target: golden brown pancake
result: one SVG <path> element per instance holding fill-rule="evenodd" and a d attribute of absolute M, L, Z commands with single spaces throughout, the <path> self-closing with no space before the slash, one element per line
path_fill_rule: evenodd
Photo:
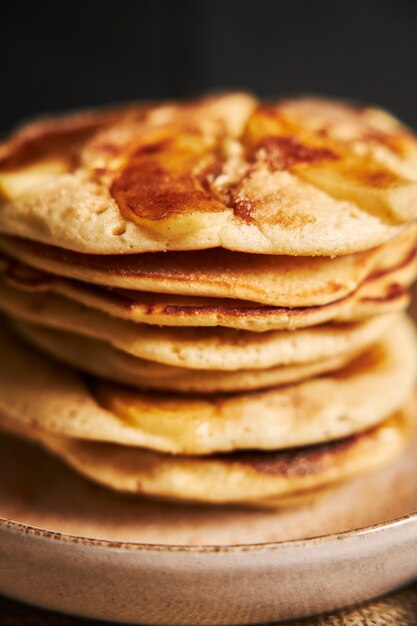
<path fill-rule="evenodd" d="M 207 454 L 238 449 L 278 449 L 323 442 L 349 435 L 377 424 L 402 407 L 413 390 L 416 381 L 417 361 L 415 330 L 410 321 L 402 318 L 373 350 L 356 359 L 341 370 L 298 383 L 250 393 L 203 395 L 184 395 L 151 391 L 147 393 L 94 379 L 85 379 L 74 371 L 36 352 L 5 330 L 0 333 L 0 350 L 8 357 L 0 362 L 0 410 L 25 426 L 34 426 L 58 435 L 144 447 L 160 451 L 182 454 Z"/>
<path fill-rule="evenodd" d="M 175 250 L 199 250 L 218 247 L 258 254 L 335 256 L 368 249 L 386 242 L 417 217 L 417 143 L 412 133 L 383 111 L 341 102 L 306 98 L 283 100 L 266 105 L 246 94 L 225 94 L 192 102 L 133 107 L 78 140 L 79 126 L 69 117 L 30 126 L 13 135 L 0 152 L 0 187 L 1 191 L 0 232 L 86 253 L 99 254 L 122 254 Z"/>
<path fill-rule="evenodd" d="M 26 291 L 57 294 L 112 316 L 138 323 L 167 326 L 222 326 L 258 332 L 307 327 L 331 321 L 350 321 L 403 310 L 409 303 L 408 285 L 415 279 L 417 271 L 417 258 L 413 249 L 406 258 L 394 268 L 373 272 L 360 287 L 347 296 L 325 305 L 305 307 L 277 307 L 261 305 L 246 301 L 214 298 L 201 298 L 150 293 L 121 289 L 101 287 L 55 276 L 14 261 L 9 256 L 0 260 L 6 281 L 13 286 Z"/>
<path fill-rule="evenodd" d="M 393 272 L 411 263 L 416 256 L 417 226 L 413 224 L 392 240 L 380 247 L 360 253 L 332 259 L 265 255 L 249 255 L 220 249 L 190 252 L 157 253 L 117 257 L 80 254 L 24 240 L 0 237 L 0 249 L 6 254 L 40 270 L 60 276 L 105 286 L 144 292 L 175 294 L 182 296 L 209 297 L 244 300 L 277 307 L 295 307 L 322 306 L 344 298 L 353 293 L 367 280 Z"/>
<path fill-rule="evenodd" d="M 336 371 L 344 366 L 356 356 L 357 352 L 348 351 L 342 354 L 301 364 L 254 370 L 220 371 L 206 370 L 194 370 L 162 364 L 138 358 L 116 349 L 108 343 L 73 334 L 22 322 L 14 321 L 13 328 L 17 333 L 35 347 L 59 361 L 76 369 L 108 380 L 143 389 L 152 389 L 182 393 L 205 393 L 248 391 L 297 382 L 327 373 Z"/>
<path fill-rule="evenodd" d="M 0 310 L 10 316 L 45 327 L 69 332 L 106 342 L 118 349 L 139 358 L 175 366 L 193 369 L 220 370 L 262 369 L 275 366 L 306 363 L 328 357 L 364 350 L 380 338 L 389 328 L 396 315 L 381 315 L 355 322 L 330 323 L 296 330 L 282 330 L 257 333 L 227 328 L 160 327 L 136 323 L 116 318 L 63 297 L 46 293 L 32 293 L 12 287 L 0 279 Z"/>
<path fill-rule="evenodd" d="M 6 314 L 0 336 L 0 426 L 41 445 L 89 478 L 115 490 L 178 501 L 279 507 L 307 500 L 342 481 L 384 463 L 404 450 L 415 424 L 415 405 L 410 400 L 417 378 L 417 354 L 415 328 L 401 312 L 409 301 L 408 288 L 417 275 L 417 138 L 389 114 L 373 108 L 321 99 L 299 98 L 264 104 L 246 93 L 230 93 L 182 103 L 135 105 L 40 121 L 18 130 L 0 148 L 0 311 Z"/>
<path fill-rule="evenodd" d="M 283 506 L 300 502 L 318 494 L 323 489 L 387 463 L 401 453 L 410 441 L 412 432 L 415 427 L 415 409 L 408 408 L 395 414 L 382 424 L 352 437 L 313 446 L 288 451 L 232 453 L 207 457 L 187 457 L 167 455 L 146 450 L 92 442 L 84 442 L 57 436 L 30 426 L 19 425 L 13 419 L 1 418 L 3 428 L 40 444 L 86 477 L 106 486 L 119 491 L 173 500 L 217 504 L 250 504 L 256 506 Z"/>

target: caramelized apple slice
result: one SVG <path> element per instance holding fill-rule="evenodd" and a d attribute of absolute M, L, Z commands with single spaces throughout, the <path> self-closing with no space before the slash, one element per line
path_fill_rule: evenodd
<path fill-rule="evenodd" d="M 245 135 L 245 141 L 255 160 L 264 159 L 272 171 L 287 170 L 335 198 L 353 202 L 365 211 L 378 215 L 383 219 L 400 224 L 413 219 L 415 215 L 417 199 L 417 182 L 405 177 L 377 160 L 374 149 L 360 155 L 357 126 L 350 130 L 353 136 L 346 134 L 342 140 L 335 130 L 326 135 L 320 127 L 310 127 L 305 123 L 301 126 L 294 117 L 290 117 L 277 107 L 260 107 L 249 120 Z"/>
<path fill-rule="evenodd" d="M 7 172 L 0 172 L 0 198 L 12 200 L 29 191 L 53 179 L 58 175 L 62 174 L 70 170 L 68 164 L 65 159 L 55 158 L 40 161 L 23 168 Z"/>
<path fill-rule="evenodd" d="M 202 133 L 182 130 L 177 128 L 167 128 L 154 133 L 151 140 L 145 138 L 128 158 L 126 163 L 112 183 L 111 192 L 124 216 L 144 228 L 157 233 L 174 233 L 179 236 L 213 224 L 213 214 L 222 214 L 226 207 L 211 191 L 205 188 L 203 171 L 216 166 L 216 142 Z M 225 216 L 218 215 L 221 220 Z"/>
<path fill-rule="evenodd" d="M 400 176 L 369 159 L 356 159 L 347 157 L 335 163 L 322 163 L 308 167 L 299 167 L 295 170 L 300 177 L 336 198 L 353 202 L 366 211 L 379 216 L 383 219 L 400 224 L 412 220 L 415 214 L 417 199 L 417 183 Z"/>

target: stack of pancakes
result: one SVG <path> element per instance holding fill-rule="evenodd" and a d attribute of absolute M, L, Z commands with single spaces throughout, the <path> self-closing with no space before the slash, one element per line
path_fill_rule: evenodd
<path fill-rule="evenodd" d="M 248 94 L 219 95 L 194 102 L 125 107 L 36 122 L 17 131 L 0 149 L 0 308 L 5 317 L 0 336 L 0 417 L 2 428 L 41 444 L 87 477 L 118 490 L 183 501 L 280 505 L 304 500 L 349 477 L 374 468 L 399 454 L 410 440 L 415 421 L 411 398 L 417 374 L 417 354 L 414 328 L 403 312 L 409 302 L 409 287 L 417 272 L 417 140 L 396 119 L 377 109 L 324 100 L 302 98 L 262 104 Z"/>

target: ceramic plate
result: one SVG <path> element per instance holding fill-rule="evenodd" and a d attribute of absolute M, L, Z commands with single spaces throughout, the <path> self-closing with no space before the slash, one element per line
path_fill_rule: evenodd
<path fill-rule="evenodd" d="M 0 438 L 0 511 L 3 519 L 0 524 L 0 592 L 30 603 L 73 614 L 132 623 L 162 624 L 253 624 L 290 618 L 325 611 L 373 597 L 408 582 L 417 575 L 417 452 L 417 442 L 413 443 L 407 455 L 391 466 L 340 487 L 301 508 L 284 511 L 257 511 L 248 509 L 187 507 L 141 501 L 109 492 L 78 477 L 56 460 L 30 445 L 2 434 Z"/>

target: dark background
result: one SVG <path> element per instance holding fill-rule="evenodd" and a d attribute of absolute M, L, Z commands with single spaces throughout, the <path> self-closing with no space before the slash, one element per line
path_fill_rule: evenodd
<path fill-rule="evenodd" d="M 0 132 L 7 131 L 19 121 L 37 114 L 126 100 L 186 96 L 219 88 L 248 88 L 263 96 L 292 92 L 312 92 L 371 101 L 392 110 L 408 123 L 417 127 L 417 2 L 413 0 L 160 0 L 97 2 L 85 0 L 68 3 L 12 3 L 1 10 L 0 47 Z"/>

